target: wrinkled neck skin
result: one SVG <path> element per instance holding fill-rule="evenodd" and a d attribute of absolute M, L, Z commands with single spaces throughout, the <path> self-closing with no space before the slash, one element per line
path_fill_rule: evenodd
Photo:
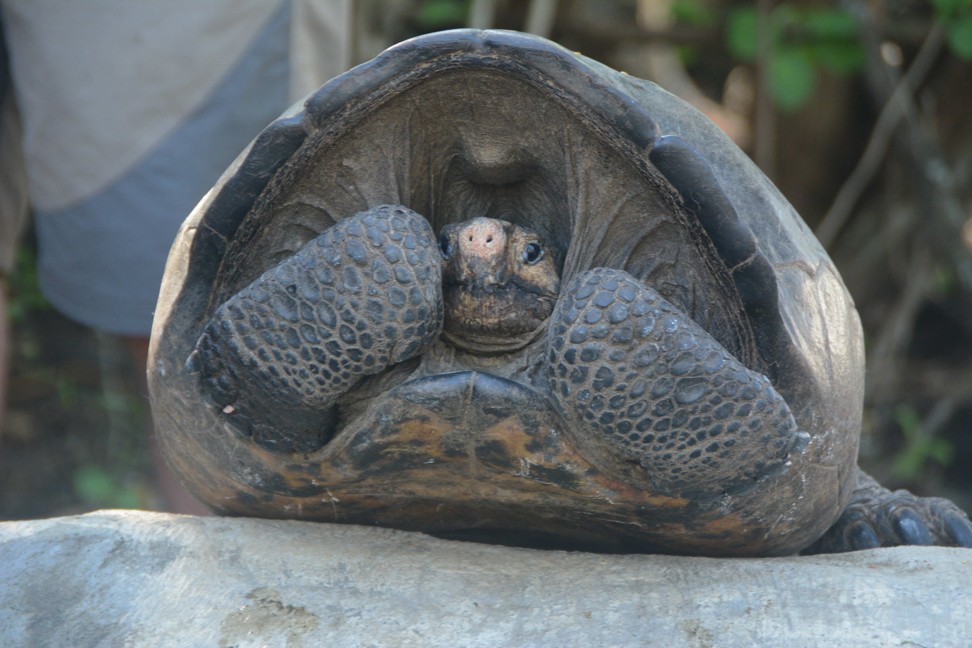
<path fill-rule="evenodd" d="M 451 332 L 447 330 L 443 330 L 441 338 L 461 354 L 478 357 L 483 367 L 494 366 L 506 354 L 519 351 L 544 338 L 548 328 L 549 318 L 542 322 L 534 330 L 515 335 L 507 334 L 501 334 L 479 333 L 466 331 L 460 332 Z"/>
<path fill-rule="evenodd" d="M 513 380 L 525 385 L 536 385 L 543 356 L 545 352 L 547 324 L 545 321 L 534 333 L 534 338 L 521 345 L 506 351 L 495 350 L 497 345 L 490 346 L 492 352 L 470 351 L 465 347 L 457 346 L 444 335 L 433 347 L 422 356 L 421 364 L 413 377 L 439 374 L 465 370 L 485 372 L 499 377 Z"/>

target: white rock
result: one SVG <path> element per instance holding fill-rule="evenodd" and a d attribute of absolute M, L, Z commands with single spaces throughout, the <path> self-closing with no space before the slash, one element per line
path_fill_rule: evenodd
<path fill-rule="evenodd" d="M 76 517 L 0 524 L 0 646 L 338 646 L 464 646 L 937 646 L 972 646 L 972 551 L 940 548 L 898 548 L 829 556 L 764 559 L 717 559 L 658 556 L 613 556 L 515 549 L 438 540 L 420 534 L 361 527 L 250 519 L 198 518 L 112 510 Z"/>

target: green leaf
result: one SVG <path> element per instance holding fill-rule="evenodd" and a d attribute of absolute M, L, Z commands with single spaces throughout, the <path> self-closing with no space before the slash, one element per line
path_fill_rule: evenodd
<path fill-rule="evenodd" d="M 933 283 L 935 292 L 942 296 L 948 296 L 953 294 L 955 290 L 957 281 L 955 274 L 948 266 L 941 266 L 936 268 L 933 278 Z"/>
<path fill-rule="evenodd" d="M 816 48 L 816 54 L 821 64 L 836 74 L 851 74 L 862 69 L 866 61 L 864 51 L 858 41 L 845 42 L 823 43 Z"/>
<path fill-rule="evenodd" d="M 900 454 L 892 463 L 892 472 L 897 478 L 908 480 L 915 480 L 921 475 L 925 462 L 925 457 L 917 452 L 912 451 Z"/>
<path fill-rule="evenodd" d="M 81 468 L 75 473 L 73 481 L 74 491 L 86 505 L 96 507 L 124 508 L 129 509 L 141 507 L 145 505 L 138 488 L 122 484 L 106 470 L 97 466 L 89 465 Z"/>
<path fill-rule="evenodd" d="M 946 25 L 947 40 L 950 48 L 955 55 L 963 60 L 972 61 L 972 13 L 968 13 Z"/>
<path fill-rule="evenodd" d="M 58 401 L 61 406 L 66 409 L 70 409 L 78 400 L 78 384 L 70 379 L 60 375 L 55 377 L 54 381 L 58 396 Z"/>
<path fill-rule="evenodd" d="M 898 425 L 905 437 L 911 442 L 921 436 L 921 418 L 916 409 L 912 406 L 903 402 L 894 408 L 893 414 L 893 418 Z"/>
<path fill-rule="evenodd" d="M 92 466 L 81 467 L 75 474 L 73 482 L 75 493 L 88 505 L 103 505 L 111 500 L 115 490 L 115 483 L 111 476 L 100 468 Z"/>
<path fill-rule="evenodd" d="M 745 61 L 755 61 L 757 54 L 758 16 L 755 7 L 739 7 L 730 12 L 727 19 L 726 32 L 727 46 L 729 51 L 735 58 Z"/>
<path fill-rule="evenodd" d="M 964 9 L 966 10 L 972 8 L 972 0 L 932 0 L 932 4 L 941 19 L 946 20 L 958 14 Z"/>
<path fill-rule="evenodd" d="M 705 26 L 711 25 L 716 22 L 714 12 L 698 0 L 675 0 L 671 7 L 671 14 L 675 21 L 683 24 Z"/>
<path fill-rule="evenodd" d="M 928 455 L 939 463 L 944 466 L 949 466 L 953 460 L 954 454 L 954 446 L 948 440 L 939 438 L 930 439 L 927 450 Z"/>
<path fill-rule="evenodd" d="M 112 505 L 117 508 L 132 509 L 140 508 L 145 505 L 137 491 L 131 488 L 125 488 L 117 494 Z"/>
<path fill-rule="evenodd" d="M 804 19 L 804 13 L 789 3 L 784 2 L 777 5 L 771 10 L 770 19 L 774 43 L 778 43 L 785 34 L 795 28 L 802 26 Z"/>
<path fill-rule="evenodd" d="M 928 461 L 933 459 L 944 466 L 950 465 L 954 456 L 954 445 L 947 440 L 936 437 L 927 437 L 922 429 L 922 421 L 916 409 L 909 404 L 900 404 L 894 409 L 893 416 L 905 439 L 904 447 L 898 453 L 892 465 L 892 471 L 897 477 L 908 480 L 918 479 L 925 470 Z"/>
<path fill-rule="evenodd" d="M 837 74 L 848 74 L 860 70 L 865 62 L 865 54 L 859 40 L 856 22 L 850 14 L 842 11 L 827 9 L 819 9 L 806 13 L 802 26 L 806 31 L 813 59 Z"/>
<path fill-rule="evenodd" d="M 10 293 L 7 309 L 7 315 L 12 322 L 24 323 L 33 311 L 47 310 L 51 308 L 39 287 L 36 258 L 33 249 L 23 242 L 17 249 L 16 265 L 13 271 L 8 277 L 8 286 Z"/>
<path fill-rule="evenodd" d="M 855 39 L 857 35 L 857 26 L 852 15 L 846 12 L 830 9 L 818 9 L 807 13 L 804 19 L 804 26 L 814 37 L 822 39 Z"/>
<path fill-rule="evenodd" d="M 135 408 L 134 397 L 131 395 L 122 391 L 106 389 L 101 392 L 101 405 L 105 411 L 122 414 L 126 414 L 132 412 Z"/>
<path fill-rule="evenodd" d="M 431 29 L 464 24 L 468 13 L 468 2 L 464 0 L 425 0 L 420 6 L 416 16 L 417 22 L 424 27 Z"/>
<path fill-rule="evenodd" d="M 675 48 L 679 60 L 687 69 L 699 62 L 700 58 L 698 49 L 690 46 L 679 46 Z"/>
<path fill-rule="evenodd" d="M 786 48 L 774 53 L 769 66 L 770 92 L 776 103 L 783 110 L 794 110 L 804 105 L 811 95 L 814 85 L 814 68 L 806 50 L 793 48 Z"/>

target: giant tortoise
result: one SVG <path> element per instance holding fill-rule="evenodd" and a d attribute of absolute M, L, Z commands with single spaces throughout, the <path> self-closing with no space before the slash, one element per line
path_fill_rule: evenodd
<path fill-rule="evenodd" d="M 386 526 L 454 538 L 539 547 L 716 555 L 771 555 L 913 543 L 972 545 L 969 519 L 950 502 L 884 490 L 857 468 L 864 370 L 862 334 L 855 307 L 829 258 L 799 216 L 755 165 L 703 115 L 652 83 L 632 78 L 537 37 L 512 32 L 458 30 L 411 39 L 334 79 L 261 133 L 188 217 L 171 250 L 155 318 L 148 376 L 158 436 L 167 459 L 192 493 L 217 513 Z"/>

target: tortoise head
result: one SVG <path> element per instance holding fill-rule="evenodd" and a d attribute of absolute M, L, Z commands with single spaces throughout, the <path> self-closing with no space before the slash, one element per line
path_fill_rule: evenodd
<path fill-rule="evenodd" d="M 530 229 L 501 220 L 479 217 L 466 222 L 450 224 L 442 229 L 439 244 L 443 260 L 443 296 L 445 308 L 444 338 L 459 348 L 474 352 L 506 351 L 520 348 L 537 337 L 545 328 L 558 296 L 560 281 L 554 253 L 540 237 Z"/>

